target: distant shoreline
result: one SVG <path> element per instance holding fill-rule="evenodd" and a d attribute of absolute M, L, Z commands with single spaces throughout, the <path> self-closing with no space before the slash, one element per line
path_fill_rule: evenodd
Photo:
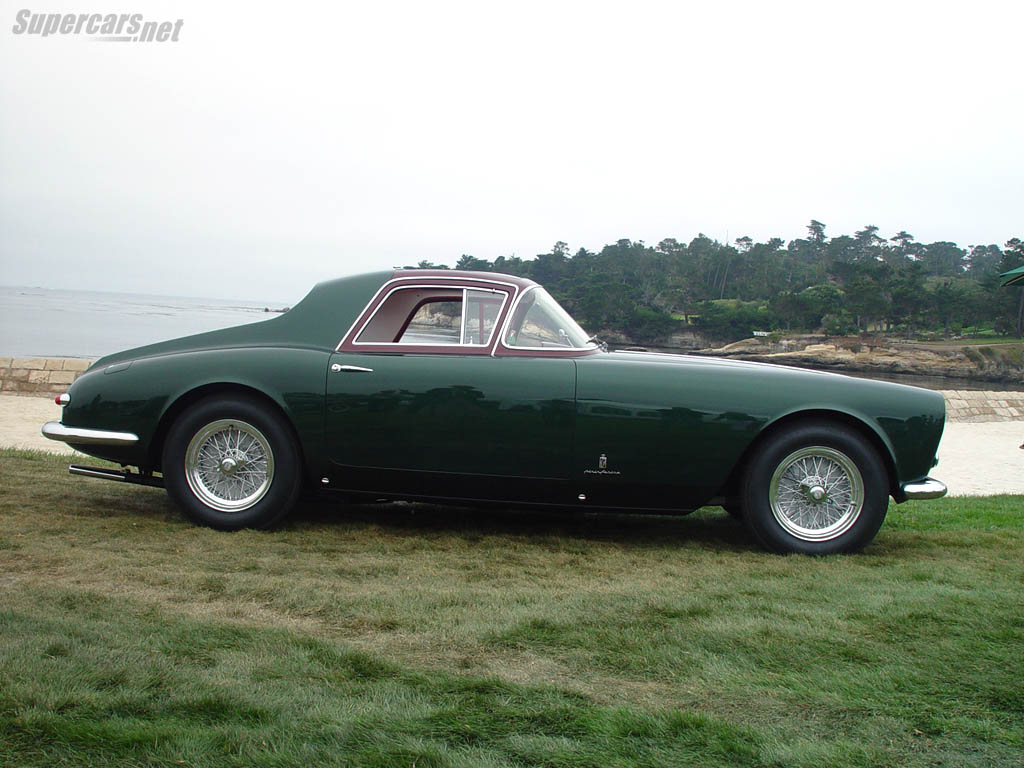
<path fill-rule="evenodd" d="M 91 290 L 83 290 L 67 288 L 52 288 L 37 286 L 31 286 L 0 284 L 0 292 L 11 291 L 39 293 L 47 292 L 86 295 L 116 296 L 123 297 L 208 303 L 217 305 L 247 307 L 262 307 L 289 306 L 288 302 L 279 299 L 273 300 L 255 300 L 235 298 L 224 298 L 204 296 L 188 296 L 172 294 L 146 293 L 119 291 Z"/>
<path fill-rule="evenodd" d="M 226 327 L 264 321 L 281 316 L 275 309 L 286 306 L 286 302 L 246 301 L 166 296 L 112 292 L 0 286 L 0 354 L 20 357 L 95 358 L 121 350 Z"/>

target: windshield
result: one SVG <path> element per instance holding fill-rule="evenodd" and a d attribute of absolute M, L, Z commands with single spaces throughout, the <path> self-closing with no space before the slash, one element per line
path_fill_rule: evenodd
<path fill-rule="evenodd" d="M 508 347 L 529 348 L 573 348 L 580 349 L 594 346 L 586 333 L 572 318 L 543 288 L 537 287 L 529 290 L 522 298 L 516 308 L 505 335 L 504 342 Z"/>

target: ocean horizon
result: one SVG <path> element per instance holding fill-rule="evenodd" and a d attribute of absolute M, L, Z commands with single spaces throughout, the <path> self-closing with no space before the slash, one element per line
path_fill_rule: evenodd
<path fill-rule="evenodd" d="M 187 335 L 265 320 L 278 316 L 273 311 L 288 306 L 283 302 L 237 300 L 99 291 L 86 291 L 25 286 L 0 286 L 0 356 L 94 358 L 122 350 Z"/>

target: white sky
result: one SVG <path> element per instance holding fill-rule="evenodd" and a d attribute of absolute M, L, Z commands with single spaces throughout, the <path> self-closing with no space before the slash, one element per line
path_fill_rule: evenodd
<path fill-rule="evenodd" d="M 820 219 L 833 236 L 876 224 L 887 237 L 904 228 L 922 241 L 953 240 L 963 246 L 1024 236 L 1024 77 L 1020 47 L 1024 3 L 633 2 L 349 2 L 271 5 L 123 0 L 119 4 L 0 1 L 0 283 L 295 302 L 319 279 L 429 260 L 453 264 L 460 255 L 533 257 L 559 240 L 594 250 L 623 237 L 655 244 L 663 238 L 801 237 L 808 219 Z M 184 20 L 178 43 L 95 43 L 78 37 L 14 35 L 15 14 L 20 10 L 144 14 L 147 20 Z"/>

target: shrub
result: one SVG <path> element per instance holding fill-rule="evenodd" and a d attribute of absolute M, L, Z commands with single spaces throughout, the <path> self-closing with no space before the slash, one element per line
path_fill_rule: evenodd
<path fill-rule="evenodd" d="M 979 368 L 985 368 L 985 358 L 980 354 L 976 348 L 968 346 L 963 346 L 963 352 L 966 357 Z"/>
<path fill-rule="evenodd" d="M 664 312 L 646 307 L 638 307 L 626 317 L 624 329 L 627 335 L 632 339 L 639 342 L 649 342 L 667 336 L 681 327 L 683 322 Z"/>
<path fill-rule="evenodd" d="M 733 341 L 752 336 L 753 330 L 770 329 L 778 326 L 778 317 L 764 305 L 758 302 L 744 302 L 736 300 L 708 301 L 701 304 L 699 310 L 700 314 L 694 324 L 708 335 L 720 340 Z"/>
<path fill-rule="evenodd" d="M 826 335 L 833 336 L 841 336 L 850 334 L 858 330 L 853 318 L 845 309 L 838 312 L 826 314 L 822 317 L 821 324 Z"/>

